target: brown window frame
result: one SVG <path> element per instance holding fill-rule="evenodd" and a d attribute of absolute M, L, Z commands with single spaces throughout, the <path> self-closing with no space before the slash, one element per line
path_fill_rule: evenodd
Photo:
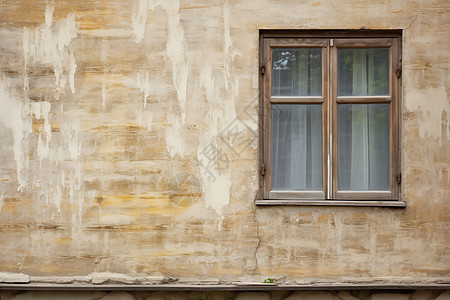
<path fill-rule="evenodd" d="M 299 30 L 295 31 L 264 30 L 260 32 L 260 111 L 260 194 L 256 201 L 256 205 L 325 205 L 405 207 L 405 202 L 401 201 L 400 192 L 400 143 L 399 139 L 400 121 L 399 117 L 401 74 L 401 31 L 397 30 L 323 30 Z M 338 103 L 390 103 L 389 123 L 390 179 L 390 191 L 337 191 L 337 107 Z M 271 105 L 277 103 L 288 104 L 321 104 L 322 112 L 322 191 L 271 191 L 271 184 Z M 339 48 L 389 48 L 389 96 L 337 96 L 337 53 Z M 271 96 L 271 84 L 272 64 L 271 57 L 272 49 L 285 47 L 300 48 L 322 48 L 322 96 Z"/>

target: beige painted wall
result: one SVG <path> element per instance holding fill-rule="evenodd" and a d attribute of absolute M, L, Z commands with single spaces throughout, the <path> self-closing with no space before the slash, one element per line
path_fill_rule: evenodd
<path fill-rule="evenodd" d="M 285 283 L 324 281 L 348 282 L 384 280 L 390 282 L 436 282 L 447 279 L 450 270 L 449 97 L 448 69 L 449 59 L 450 2 L 444 0 L 374 1 L 347 0 L 297 1 L 130 1 L 114 0 L 92 1 L 7 1 L 0 3 L 0 273 L 25 273 L 34 281 L 67 279 L 82 275 L 85 281 L 99 273 L 136 278 L 171 276 L 185 282 L 260 282 L 269 276 Z M 253 207 L 258 187 L 257 120 L 259 29 L 357 29 L 363 26 L 370 29 L 403 29 L 402 118 L 402 191 L 407 209 L 334 207 Z M 231 126 L 238 129 L 239 139 L 228 148 L 225 137 Z M 209 166 L 207 156 L 218 149 L 218 160 Z"/>

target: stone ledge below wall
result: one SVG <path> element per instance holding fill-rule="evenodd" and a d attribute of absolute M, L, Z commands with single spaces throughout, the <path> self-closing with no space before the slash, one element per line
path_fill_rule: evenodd
<path fill-rule="evenodd" d="M 293 300 L 334 300 L 338 299 L 343 300 L 408 300 L 412 299 L 417 300 L 446 300 L 450 299 L 450 290 L 360 290 L 298 291 L 289 290 L 277 291 L 212 291 L 208 290 L 198 291 L 0 291 L 0 299 L 7 300 L 66 299 L 71 300 L 75 299 L 94 300 L 139 300 L 146 299 L 165 300 L 169 299 L 184 300 Z"/>
<path fill-rule="evenodd" d="M 324 284 L 299 285 L 247 284 L 168 284 L 141 285 L 105 284 L 100 285 L 86 284 L 57 284 L 0 284 L 0 290 L 50 290 L 55 291 L 59 290 L 74 291 L 82 290 L 89 291 L 184 291 L 202 291 L 206 290 L 213 291 L 265 291 L 288 290 L 321 291 L 354 290 L 407 290 L 411 291 L 416 290 L 450 290 L 450 284 L 429 284 L 425 285 L 421 284 L 406 284 L 402 285 L 398 284 Z"/>
<path fill-rule="evenodd" d="M 227 282 L 212 278 L 208 279 L 184 278 L 180 279 L 162 275 L 148 276 L 133 276 L 122 274 L 105 272 L 101 273 L 94 273 L 84 276 L 31 276 L 21 273 L 14 273 L 0 272 L 0 290 L 63 290 L 110 291 L 114 290 L 119 291 L 199 291 L 203 290 L 218 291 L 265 291 L 288 290 L 303 290 L 307 291 L 322 290 L 450 290 L 450 278 L 436 278 L 432 279 L 410 278 L 374 278 L 348 277 L 332 278 L 287 280 L 275 278 L 274 283 L 262 283 L 264 279 L 260 280 L 259 277 L 251 278 L 244 278 L 240 281 Z"/>

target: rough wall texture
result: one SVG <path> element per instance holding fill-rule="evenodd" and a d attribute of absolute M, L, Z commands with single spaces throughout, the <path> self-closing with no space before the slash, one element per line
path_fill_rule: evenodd
<path fill-rule="evenodd" d="M 25 274 L 37 278 L 61 278 L 101 273 L 124 274 L 130 278 L 169 276 L 185 281 L 206 282 L 260 281 L 268 277 L 287 283 L 326 281 L 346 282 L 383 280 L 389 282 L 436 281 L 447 280 L 450 268 L 449 97 L 448 69 L 449 61 L 450 2 L 441 0 L 323 1 L 161 1 L 154 0 L 43 1 L 0 1 L 0 271 Z M 253 207 L 258 187 L 257 99 L 258 95 L 258 29 L 357 29 L 363 26 L 370 29 L 403 29 L 402 117 L 401 124 L 403 198 L 407 203 L 407 209 L 304 207 Z"/>

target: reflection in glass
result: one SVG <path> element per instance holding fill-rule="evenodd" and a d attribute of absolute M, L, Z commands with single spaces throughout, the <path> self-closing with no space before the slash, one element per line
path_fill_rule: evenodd
<path fill-rule="evenodd" d="M 389 95 L 389 48 L 372 48 L 370 49 L 338 49 L 338 96 L 374 96 Z"/>
<path fill-rule="evenodd" d="M 321 105 L 301 104 L 278 104 L 272 105 L 271 116 L 271 146 L 272 190 L 322 190 L 322 128 Z"/>
<path fill-rule="evenodd" d="M 385 103 L 381 104 L 338 104 L 338 179 L 338 190 L 343 191 L 372 191 L 389 190 L 389 104 Z"/>
<path fill-rule="evenodd" d="M 277 48 L 272 50 L 272 96 L 322 96 L 321 48 Z"/>

